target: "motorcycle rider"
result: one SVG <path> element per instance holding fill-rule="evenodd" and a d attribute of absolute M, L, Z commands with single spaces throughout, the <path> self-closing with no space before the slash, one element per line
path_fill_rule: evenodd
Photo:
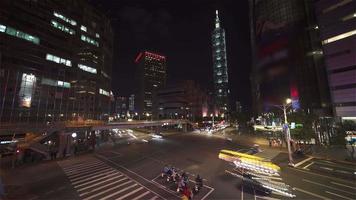
<path fill-rule="evenodd" d="M 200 187 L 204 186 L 203 185 L 203 179 L 201 178 L 199 174 L 198 174 L 195 180 L 196 181 L 196 185 L 198 185 Z"/>

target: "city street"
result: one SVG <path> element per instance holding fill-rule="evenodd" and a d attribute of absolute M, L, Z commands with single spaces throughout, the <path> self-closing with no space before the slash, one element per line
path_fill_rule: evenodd
<path fill-rule="evenodd" d="M 248 144 L 239 144 L 238 140 L 229 141 L 219 136 L 209 135 L 202 133 L 177 133 L 164 136 L 160 139 L 153 138 L 147 142 L 138 141 L 128 144 L 121 144 L 114 147 L 106 147 L 98 150 L 93 154 L 89 154 L 73 157 L 55 162 L 47 162 L 10 171 L 8 175 L 15 174 L 20 171 L 24 172 L 12 177 L 6 176 L 4 181 L 6 185 L 17 185 L 23 193 L 14 190 L 10 191 L 9 198 L 34 199 L 69 199 L 173 199 L 180 199 L 172 184 L 167 183 L 159 176 L 165 164 L 171 165 L 187 173 L 193 182 L 198 173 L 204 180 L 205 187 L 193 199 L 289 199 L 285 197 L 274 194 L 266 196 L 238 178 L 236 178 L 225 172 L 233 170 L 233 166 L 217 158 L 220 149 L 229 149 L 239 151 L 250 148 Z M 294 188 L 293 192 L 297 199 L 355 199 L 356 185 L 353 180 L 344 178 L 331 173 L 320 173 L 312 169 L 313 165 L 317 166 L 319 162 L 328 165 L 335 165 L 328 161 L 312 158 L 306 158 L 298 161 L 296 168 L 287 167 L 287 154 L 265 149 L 258 156 L 266 155 L 282 168 L 281 177 L 285 183 Z M 338 163 L 336 169 L 351 170 L 354 166 Z"/>

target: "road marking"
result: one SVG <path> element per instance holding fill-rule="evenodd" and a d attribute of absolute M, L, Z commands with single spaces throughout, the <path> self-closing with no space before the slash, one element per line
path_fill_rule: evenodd
<path fill-rule="evenodd" d="M 325 191 L 326 193 L 331 194 L 338 197 L 350 200 L 354 200 L 353 199 L 346 197 L 342 195 L 337 194 L 327 191 Z"/>
<path fill-rule="evenodd" d="M 98 181 L 104 179 L 108 178 L 110 175 L 107 175 L 100 178 L 96 179 L 95 179 L 91 181 L 82 183 L 82 184 L 77 185 L 73 183 L 72 183 L 74 186 L 74 188 L 78 188 L 84 186 Z M 121 174 L 119 177 L 122 176 Z"/>
<path fill-rule="evenodd" d="M 209 195 L 216 189 L 212 188 L 211 189 L 206 195 L 201 198 L 201 200 L 203 200 L 209 196 Z"/>
<path fill-rule="evenodd" d="M 299 188 L 295 188 L 296 190 L 310 195 L 313 196 L 326 200 L 330 200 L 332 199 L 319 195 L 309 191 L 304 190 Z"/>
<path fill-rule="evenodd" d="M 121 174 L 119 173 L 118 172 L 114 170 L 110 170 L 110 171 L 103 173 L 98 174 L 94 176 L 86 177 L 88 178 L 80 177 L 79 177 L 75 180 L 72 179 L 71 181 L 73 185 L 75 185 L 84 181 L 92 180 L 93 179 L 98 180 L 103 178 L 100 178 L 96 179 L 96 178 L 101 176 L 102 177 L 107 177 L 111 175 Z"/>
<path fill-rule="evenodd" d="M 125 187 L 122 189 L 109 195 L 104 197 L 105 198 L 99 198 L 103 200 L 109 199 L 109 198 L 121 193 L 125 191 L 138 185 L 138 183 L 137 185 L 136 183 L 128 187 Z"/>
<path fill-rule="evenodd" d="M 318 167 L 320 168 L 331 171 L 333 171 L 333 168 L 323 167 Z"/>
<path fill-rule="evenodd" d="M 106 193 L 106 192 L 116 189 L 120 187 L 128 184 L 132 182 L 131 180 L 129 181 L 128 181 L 114 187 L 109 188 L 105 190 L 95 194 L 87 197 L 82 200 L 85 200 L 91 199 L 93 198 Z"/>
<path fill-rule="evenodd" d="M 70 178 L 72 182 L 73 181 L 76 181 L 84 178 L 91 177 L 94 175 L 101 174 L 105 174 L 109 173 L 116 170 L 111 169 L 105 169 L 107 170 L 98 171 L 95 173 L 84 175 Z"/>
<path fill-rule="evenodd" d="M 69 174 L 71 173 L 85 171 L 93 169 L 102 167 L 107 166 L 103 163 L 99 164 L 98 164 L 85 167 L 76 168 L 69 170 L 62 170 Z"/>
<path fill-rule="evenodd" d="M 73 180 L 73 179 L 77 179 L 76 178 L 85 176 L 92 175 L 92 176 L 97 174 L 105 172 L 110 171 L 113 169 L 111 168 L 101 168 L 103 169 L 98 169 L 91 171 L 86 171 L 81 173 L 75 174 L 67 174 L 68 177 Z"/>
<path fill-rule="evenodd" d="M 79 169 L 83 168 L 87 168 L 92 166 L 96 166 L 103 165 L 103 162 L 97 162 L 95 163 L 94 163 L 86 165 L 78 165 L 74 164 L 72 167 L 68 168 L 63 168 L 64 171 L 68 172 Z"/>
<path fill-rule="evenodd" d="M 110 186 L 114 184 L 122 181 L 127 179 L 125 176 L 124 178 L 117 180 L 106 185 L 104 185 L 89 191 L 89 192 L 80 193 L 80 196 L 82 196 L 86 194 L 90 194 L 89 193 L 97 191 L 108 186 Z M 108 179 L 97 183 L 93 185 L 88 186 L 83 188 L 78 189 L 77 191 L 79 192 L 101 184 L 102 183 L 109 181 L 113 179 L 115 179 L 118 177 L 114 177 L 109 179 Z"/>
<path fill-rule="evenodd" d="M 343 166 L 339 164 L 333 163 L 335 164 L 323 163 L 325 162 L 320 162 L 320 160 L 314 162 L 318 163 L 322 165 L 325 165 L 334 167 L 341 168 L 347 170 L 353 171 L 354 169 L 355 168 L 351 168 Z"/>
<path fill-rule="evenodd" d="M 79 171 L 76 173 L 65 173 L 69 176 L 76 176 L 76 175 L 88 173 L 89 170 L 92 171 L 94 171 L 106 169 L 110 169 L 110 167 L 106 166 L 102 166 L 100 167 L 89 169 L 83 170 L 84 171 Z"/>
<path fill-rule="evenodd" d="M 331 183 L 337 185 L 350 188 L 352 189 L 356 189 L 356 187 L 351 187 L 353 186 L 346 185 L 339 183 L 331 181 Z"/>
<path fill-rule="evenodd" d="M 117 199 L 117 200 L 121 200 L 139 191 L 143 189 L 143 187 L 140 187 L 136 189 L 137 190 L 131 191 L 131 192 L 124 195 Z"/>
<path fill-rule="evenodd" d="M 243 183 L 241 186 L 241 200 L 243 200 Z"/>
<path fill-rule="evenodd" d="M 346 174 L 352 174 L 352 172 L 350 172 L 342 170 L 337 169 L 334 171 Z"/>
<path fill-rule="evenodd" d="M 295 167 L 297 167 L 312 159 L 314 158 L 312 157 L 310 157 L 306 159 L 299 162 L 300 163 L 295 164 Z"/>
<path fill-rule="evenodd" d="M 333 190 L 335 190 L 346 193 L 353 195 L 355 194 L 353 193 L 351 193 L 347 191 L 343 190 L 328 186 L 324 184 L 322 184 L 312 181 L 306 179 L 302 179 L 303 181 L 311 183 L 317 185 L 329 188 Z"/>
<path fill-rule="evenodd" d="M 263 196 L 256 196 L 257 198 L 269 200 L 279 200 L 281 199 L 271 197 Z"/>
<path fill-rule="evenodd" d="M 344 179 L 339 178 L 335 177 L 328 176 L 316 173 L 310 171 L 304 170 L 300 168 L 289 168 L 287 169 L 298 171 L 303 173 L 310 174 L 322 177 L 331 179 L 341 181 L 339 182 L 343 182 L 347 184 L 354 184 L 353 182 L 344 180 Z"/>
<path fill-rule="evenodd" d="M 116 166 L 126 170 L 131 173 L 132 173 L 146 181 L 151 183 L 153 182 L 140 175 L 126 168 L 125 167 L 118 164 L 113 161 L 110 161 L 112 160 L 106 158 L 106 157 L 99 154 L 96 154 L 96 156 L 107 161 L 108 162 L 109 162 Z M 160 195 L 153 191 L 149 189 L 145 186 L 141 184 L 139 185 L 141 185 L 146 188 L 146 189 L 150 191 L 156 195 L 163 199 L 167 199 L 165 198 L 164 198 Z"/>
<path fill-rule="evenodd" d="M 147 191 L 146 192 L 138 196 L 131 200 L 137 200 L 150 193 L 151 192 Z"/>
<path fill-rule="evenodd" d="M 310 167 L 313 163 L 314 165 L 314 162 L 313 162 L 310 163 L 304 167 L 302 168 L 305 169 L 310 170 L 306 168 Z"/>
<path fill-rule="evenodd" d="M 63 166 L 63 164 L 60 164 L 64 170 L 75 168 L 79 166 L 88 166 L 97 164 L 104 163 L 101 161 L 96 161 L 92 162 L 86 162 L 82 163 L 84 162 L 72 164 L 67 164 L 67 166 Z"/>

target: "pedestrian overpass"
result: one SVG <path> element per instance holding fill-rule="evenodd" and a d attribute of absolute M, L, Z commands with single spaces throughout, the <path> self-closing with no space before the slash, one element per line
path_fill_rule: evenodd
<path fill-rule="evenodd" d="M 129 129 L 138 128 L 153 127 L 154 132 L 160 132 L 163 125 L 166 126 L 180 125 L 183 132 L 187 132 L 189 127 L 193 127 L 196 125 L 188 120 L 172 119 L 168 119 L 166 120 L 154 120 L 150 121 L 146 120 L 141 120 L 118 122 L 107 122 L 90 120 L 84 121 L 76 121 L 58 122 L 51 124 L 32 124 L 28 123 L 24 124 L 4 124 L 0 125 L 0 137 L 19 134 L 36 133 L 36 137 L 19 142 L 19 147 L 26 149 L 30 149 L 43 155 L 47 160 L 49 157 L 49 148 L 45 143 L 56 137 L 58 138 L 58 151 L 61 152 L 64 150 L 70 151 L 73 142 L 72 133 L 85 132 L 85 136 L 95 135 L 97 133 L 107 133 L 113 129 Z"/>

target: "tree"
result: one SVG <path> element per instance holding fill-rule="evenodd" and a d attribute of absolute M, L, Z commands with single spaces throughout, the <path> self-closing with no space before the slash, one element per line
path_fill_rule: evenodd
<path fill-rule="evenodd" d="M 291 129 L 291 137 L 297 140 L 302 141 L 309 141 L 313 138 L 315 138 L 315 131 L 313 127 L 313 125 L 317 119 L 317 116 L 316 116 L 312 114 L 307 114 L 303 112 L 295 112 L 288 115 L 288 119 L 289 123 L 294 122 L 297 126 L 293 129 Z"/>
<path fill-rule="evenodd" d="M 354 121 L 346 120 L 345 121 L 338 123 L 337 123 L 336 127 L 335 134 L 332 138 L 332 144 L 337 145 L 345 145 L 347 150 L 349 151 L 352 160 L 356 159 L 355 158 L 356 148 L 356 142 L 355 140 L 351 140 L 351 137 L 348 141 L 347 139 L 346 141 L 347 131 L 354 132 L 356 131 L 356 124 Z"/>

